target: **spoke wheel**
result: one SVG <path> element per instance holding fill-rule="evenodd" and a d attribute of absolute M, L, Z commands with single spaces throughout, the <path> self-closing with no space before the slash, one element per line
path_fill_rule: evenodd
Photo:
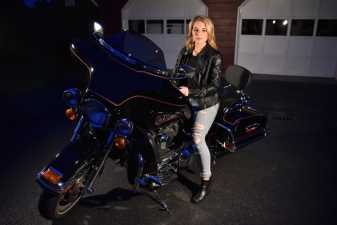
<path fill-rule="evenodd" d="M 87 178 L 89 170 L 89 167 L 83 167 L 79 168 L 65 189 L 63 193 L 59 194 L 52 193 L 45 191 L 43 191 L 40 197 L 39 202 L 39 208 L 40 214 L 44 217 L 48 219 L 54 219 L 59 218 L 63 216 L 69 212 L 78 202 L 84 194 L 85 183 L 86 184 L 88 180 Z"/>

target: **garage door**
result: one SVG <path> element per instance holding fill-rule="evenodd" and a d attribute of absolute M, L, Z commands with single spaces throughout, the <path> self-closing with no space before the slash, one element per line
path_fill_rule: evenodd
<path fill-rule="evenodd" d="M 255 73 L 321 77 L 336 77 L 337 59 L 337 0 L 246 0 L 239 8 L 238 17 L 236 42 L 235 63 L 246 67 Z"/>
<path fill-rule="evenodd" d="M 172 0 L 168 1 L 164 0 L 129 0 L 122 10 L 122 26 L 124 30 L 131 30 L 137 32 L 142 33 L 156 43 L 160 47 L 161 47 L 165 55 L 166 64 L 168 68 L 172 68 L 175 64 L 176 59 L 179 51 L 184 45 L 186 32 L 190 19 L 197 15 L 207 15 L 207 6 L 200 0 Z"/>

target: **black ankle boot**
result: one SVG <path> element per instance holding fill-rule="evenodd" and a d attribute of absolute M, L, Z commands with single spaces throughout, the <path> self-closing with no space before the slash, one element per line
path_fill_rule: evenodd
<path fill-rule="evenodd" d="M 199 191 L 193 196 L 191 201 L 194 203 L 198 203 L 204 199 L 205 199 L 205 197 L 209 194 L 210 190 L 211 182 L 212 184 L 212 179 L 208 180 L 201 180 L 201 185 Z"/>

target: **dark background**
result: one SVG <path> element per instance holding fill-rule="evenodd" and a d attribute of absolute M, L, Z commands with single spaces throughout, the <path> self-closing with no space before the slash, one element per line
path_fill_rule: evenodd
<path fill-rule="evenodd" d="M 76 68 L 74 68 L 73 58 L 70 54 L 69 47 L 72 39 L 77 38 L 85 38 L 89 33 L 92 22 L 101 20 L 99 9 L 94 6 L 90 1 L 81 1 L 81 4 L 76 7 L 64 7 L 63 1 L 53 1 L 53 4 L 41 4 L 36 6 L 36 8 L 28 8 L 20 1 L 12 1 L 14 2 L 4 4 L 0 10 L 0 25 L 1 29 L 0 40 L 1 85 L 0 89 L 2 93 L 13 94 L 22 94 L 22 92 L 30 92 L 40 88 L 51 87 L 55 87 L 61 85 L 65 85 L 75 79 L 77 83 L 81 77 L 69 76 L 69 73 L 77 73 Z"/>
<path fill-rule="evenodd" d="M 65 105 L 62 100 L 62 93 L 67 88 L 85 86 L 87 79 L 82 67 L 71 54 L 69 48 L 71 41 L 78 38 L 87 38 L 91 30 L 93 21 L 101 21 L 100 10 L 89 1 L 81 1 L 80 5 L 66 8 L 63 1 L 53 1 L 49 4 L 40 4 L 33 8 L 27 8 L 21 0 L 2 2 L 0 10 L 0 100 L 1 104 L 0 117 L 2 121 L 2 127 L 0 131 L 1 143 L 0 147 L 1 161 L 0 166 L 1 174 L 11 173 L 9 167 L 28 155 L 33 156 L 39 155 L 32 149 L 31 153 L 24 146 L 30 146 L 37 140 L 47 138 L 43 135 L 50 133 L 55 126 L 66 125 L 71 129 L 72 124 L 68 124 L 64 116 Z M 33 173 L 30 179 L 34 180 Z"/>

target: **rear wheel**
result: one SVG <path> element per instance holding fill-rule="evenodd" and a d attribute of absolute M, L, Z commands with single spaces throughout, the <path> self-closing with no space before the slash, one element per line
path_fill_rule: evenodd
<path fill-rule="evenodd" d="M 59 218 L 67 214 L 78 202 L 84 194 L 84 189 L 88 179 L 87 179 L 89 172 L 89 167 L 83 167 L 76 171 L 70 183 L 65 188 L 64 192 L 60 194 L 51 193 L 44 190 L 40 196 L 39 203 L 38 207 L 41 215 L 47 219 L 54 219 Z"/>

